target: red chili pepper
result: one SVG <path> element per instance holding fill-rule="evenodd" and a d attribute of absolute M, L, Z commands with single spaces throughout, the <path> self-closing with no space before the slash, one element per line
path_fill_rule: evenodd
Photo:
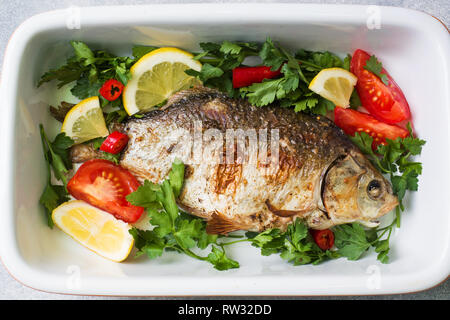
<path fill-rule="evenodd" d="M 113 154 L 117 154 L 118 153 L 125 147 L 128 142 L 129 139 L 127 135 L 119 132 L 120 131 L 115 131 L 109 135 L 104 141 L 100 147 L 100 150 Z"/>
<path fill-rule="evenodd" d="M 102 86 L 99 91 L 102 96 L 109 101 L 113 101 L 117 99 L 121 94 L 123 90 L 124 86 L 121 82 L 115 79 L 108 79 Z"/>
<path fill-rule="evenodd" d="M 264 66 L 260 66 L 258 67 L 238 67 L 233 70 L 233 87 L 236 88 L 245 87 L 250 85 L 254 83 L 259 83 L 266 79 L 270 79 L 276 77 L 281 74 L 280 70 L 272 71 L 270 67 Z"/>
<path fill-rule="evenodd" d="M 332 248 L 334 244 L 334 234 L 330 229 L 320 230 L 313 230 L 311 229 L 310 231 L 313 238 L 316 244 L 323 250 L 328 250 Z"/>

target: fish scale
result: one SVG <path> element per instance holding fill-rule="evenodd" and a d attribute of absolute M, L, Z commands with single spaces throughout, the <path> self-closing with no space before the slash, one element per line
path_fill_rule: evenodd
<path fill-rule="evenodd" d="M 341 129 L 326 117 L 295 112 L 291 109 L 274 105 L 258 108 L 241 99 L 234 99 L 216 90 L 202 87 L 179 92 L 172 96 L 162 109 L 149 112 L 140 118 L 129 118 L 123 125 L 122 131 L 131 138 L 119 164 L 133 173 L 141 182 L 147 179 L 155 183 L 163 182 L 170 170 L 172 162 L 179 157 L 186 165 L 185 183 L 178 201 L 179 206 L 186 211 L 207 220 L 208 232 L 224 234 L 236 230 L 262 231 L 271 228 L 285 229 L 296 218 L 305 219 L 310 228 L 323 229 L 339 224 L 356 221 L 371 224 L 394 207 L 398 203 L 388 182 L 351 142 Z M 228 129 L 256 130 L 267 129 L 268 146 L 272 130 L 279 130 L 278 168 L 260 162 L 252 163 L 218 163 L 217 158 L 213 157 L 214 152 L 202 154 L 201 161 L 194 161 L 192 156 L 194 131 L 197 123 L 201 123 L 202 143 L 203 150 L 215 150 L 219 147 L 218 153 L 226 154 L 227 144 L 217 147 L 217 141 L 204 138 L 209 129 L 225 137 Z M 381 181 L 382 197 L 375 199 L 364 190 L 365 184 L 375 179 Z"/>

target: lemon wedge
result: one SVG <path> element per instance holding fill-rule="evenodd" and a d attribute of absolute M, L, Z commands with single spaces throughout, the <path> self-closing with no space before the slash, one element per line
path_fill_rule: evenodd
<path fill-rule="evenodd" d="M 98 96 L 94 96 L 81 101 L 70 110 L 65 117 L 61 131 L 73 139 L 76 144 L 78 144 L 95 138 L 107 136 L 109 134 L 100 104 Z"/>
<path fill-rule="evenodd" d="M 320 71 L 311 81 L 309 87 L 310 90 L 331 101 L 337 106 L 344 107 L 348 107 L 350 103 L 349 101 L 353 90 L 357 82 L 357 77 L 347 70 L 340 68 L 328 68 Z"/>
<path fill-rule="evenodd" d="M 102 256 L 113 261 L 119 262 L 125 260 L 131 251 L 134 244 L 134 240 L 132 236 L 128 231 L 131 226 L 108 213 L 104 211 L 92 206 L 85 202 L 80 200 L 73 200 L 62 204 L 52 211 L 52 218 L 54 222 L 59 228 L 81 244 L 89 249 Z"/>
<path fill-rule="evenodd" d="M 174 93 L 180 90 L 187 89 L 195 85 L 200 84 L 200 80 L 186 74 L 184 70 L 191 69 L 200 71 L 202 66 L 201 63 L 193 59 L 193 55 L 177 48 L 166 47 L 152 51 L 141 58 L 134 64 L 130 70 L 132 76 L 125 88 L 123 94 L 123 103 L 126 111 L 130 115 L 151 110 L 157 105 L 163 102 Z"/>

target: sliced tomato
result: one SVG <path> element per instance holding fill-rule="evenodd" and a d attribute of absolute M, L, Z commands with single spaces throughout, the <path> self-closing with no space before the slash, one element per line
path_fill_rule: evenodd
<path fill-rule="evenodd" d="M 379 121 L 370 115 L 365 113 L 350 109 L 345 109 L 340 107 L 336 107 L 334 113 L 334 120 L 337 126 L 343 129 L 346 134 L 353 135 L 357 132 L 365 132 L 373 137 L 373 148 L 380 144 L 384 144 L 386 138 L 393 140 L 399 137 L 404 138 L 409 135 L 409 131 L 396 125 L 392 125 Z"/>
<path fill-rule="evenodd" d="M 141 216 L 144 211 L 144 208 L 132 205 L 127 201 L 125 197 L 136 190 L 140 185 L 136 178 L 127 170 L 107 160 L 97 159 L 87 161 L 81 165 L 74 176 L 68 183 L 67 188 L 70 194 L 79 200 L 83 200 L 94 206 L 110 213 L 117 218 L 129 223 L 136 222 Z"/>
<path fill-rule="evenodd" d="M 320 230 L 315 230 L 311 229 L 310 231 L 313 238 L 316 244 L 323 250 L 328 250 L 332 248 L 334 244 L 334 234 L 330 229 Z"/>
<path fill-rule="evenodd" d="M 390 124 L 394 124 L 411 118 L 409 105 L 402 91 L 385 69 L 382 69 L 382 73 L 387 75 L 388 81 L 387 87 L 380 78 L 373 73 L 365 69 L 366 62 L 371 57 L 368 53 L 359 49 L 354 52 L 351 62 L 350 70 L 358 79 L 356 88 L 362 104 L 372 116 L 380 120 Z"/>

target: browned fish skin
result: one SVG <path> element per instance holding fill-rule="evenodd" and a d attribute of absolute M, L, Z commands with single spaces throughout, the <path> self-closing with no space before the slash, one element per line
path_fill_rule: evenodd
<path fill-rule="evenodd" d="M 223 132 L 227 129 L 269 129 L 279 129 L 280 140 L 286 141 L 286 145 L 281 152 L 280 166 L 289 166 L 304 167 L 312 166 L 311 170 L 333 160 L 339 155 L 347 153 L 351 150 L 359 151 L 349 140 L 343 131 L 327 118 L 322 116 L 313 116 L 300 112 L 295 114 L 291 109 L 272 106 L 262 108 L 253 106 L 244 100 L 231 99 L 225 94 L 215 90 L 203 88 L 194 90 L 177 93 L 178 98 L 163 110 L 150 111 L 141 118 L 133 118 L 126 123 L 125 131 L 135 123 L 145 123 L 149 121 L 166 122 L 176 122 L 178 126 L 192 130 L 194 121 L 202 121 L 203 130 L 217 128 Z"/>
<path fill-rule="evenodd" d="M 330 165 L 339 165 L 348 158 L 364 159 L 353 163 L 361 163 L 360 176 L 368 173 L 380 181 L 385 191 L 389 191 L 385 180 L 368 162 L 342 131 L 330 120 L 325 117 L 296 113 L 291 109 L 274 106 L 258 108 L 243 100 L 233 99 L 218 91 L 204 88 L 181 91 L 172 97 L 164 110 L 151 111 L 141 118 L 131 118 L 124 125 L 124 131 L 131 137 L 120 164 L 129 170 L 141 181 L 148 179 L 158 184 L 167 176 L 174 158 L 180 156 L 183 149 L 189 148 L 180 137 L 172 135 L 178 129 L 186 129 L 193 134 L 195 121 L 201 121 L 203 130 L 216 129 L 225 135 L 227 129 L 256 129 L 279 130 L 279 169 L 268 175 L 260 162 L 256 167 L 249 164 L 227 163 L 218 164 L 210 159 L 188 165 L 184 188 L 179 200 L 180 206 L 191 213 L 209 220 L 208 229 L 210 233 L 225 233 L 240 229 L 261 231 L 268 228 L 278 227 L 283 229 L 297 217 L 305 218 L 310 227 L 322 229 L 336 224 L 359 220 L 368 221 L 388 212 L 373 211 L 368 218 L 362 213 L 359 218 L 356 206 L 351 207 L 354 212 L 343 220 L 336 214 L 330 217 L 324 208 L 346 208 L 341 199 L 352 197 L 351 202 L 356 204 L 360 195 L 355 196 L 356 188 L 349 187 L 351 195 L 342 195 L 328 192 L 326 205 L 321 198 L 331 181 L 322 186 L 322 182 Z M 382 210 L 391 210 L 395 201 L 388 196 Z M 357 172 L 349 167 L 345 174 Z M 369 200 L 365 199 L 364 205 L 373 205 Z M 358 181 L 359 177 L 352 179 Z"/>
<path fill-rule="evenodd" d="M 71 147 L 70 151 L 70 155 L 73 163 L 80 163 L 96 158 L 100 158 L 101 156 L 101 152 L 93 147 L 91 143 L 87 144 L 81 143 L 83 144 L 78 144 Z"/>

